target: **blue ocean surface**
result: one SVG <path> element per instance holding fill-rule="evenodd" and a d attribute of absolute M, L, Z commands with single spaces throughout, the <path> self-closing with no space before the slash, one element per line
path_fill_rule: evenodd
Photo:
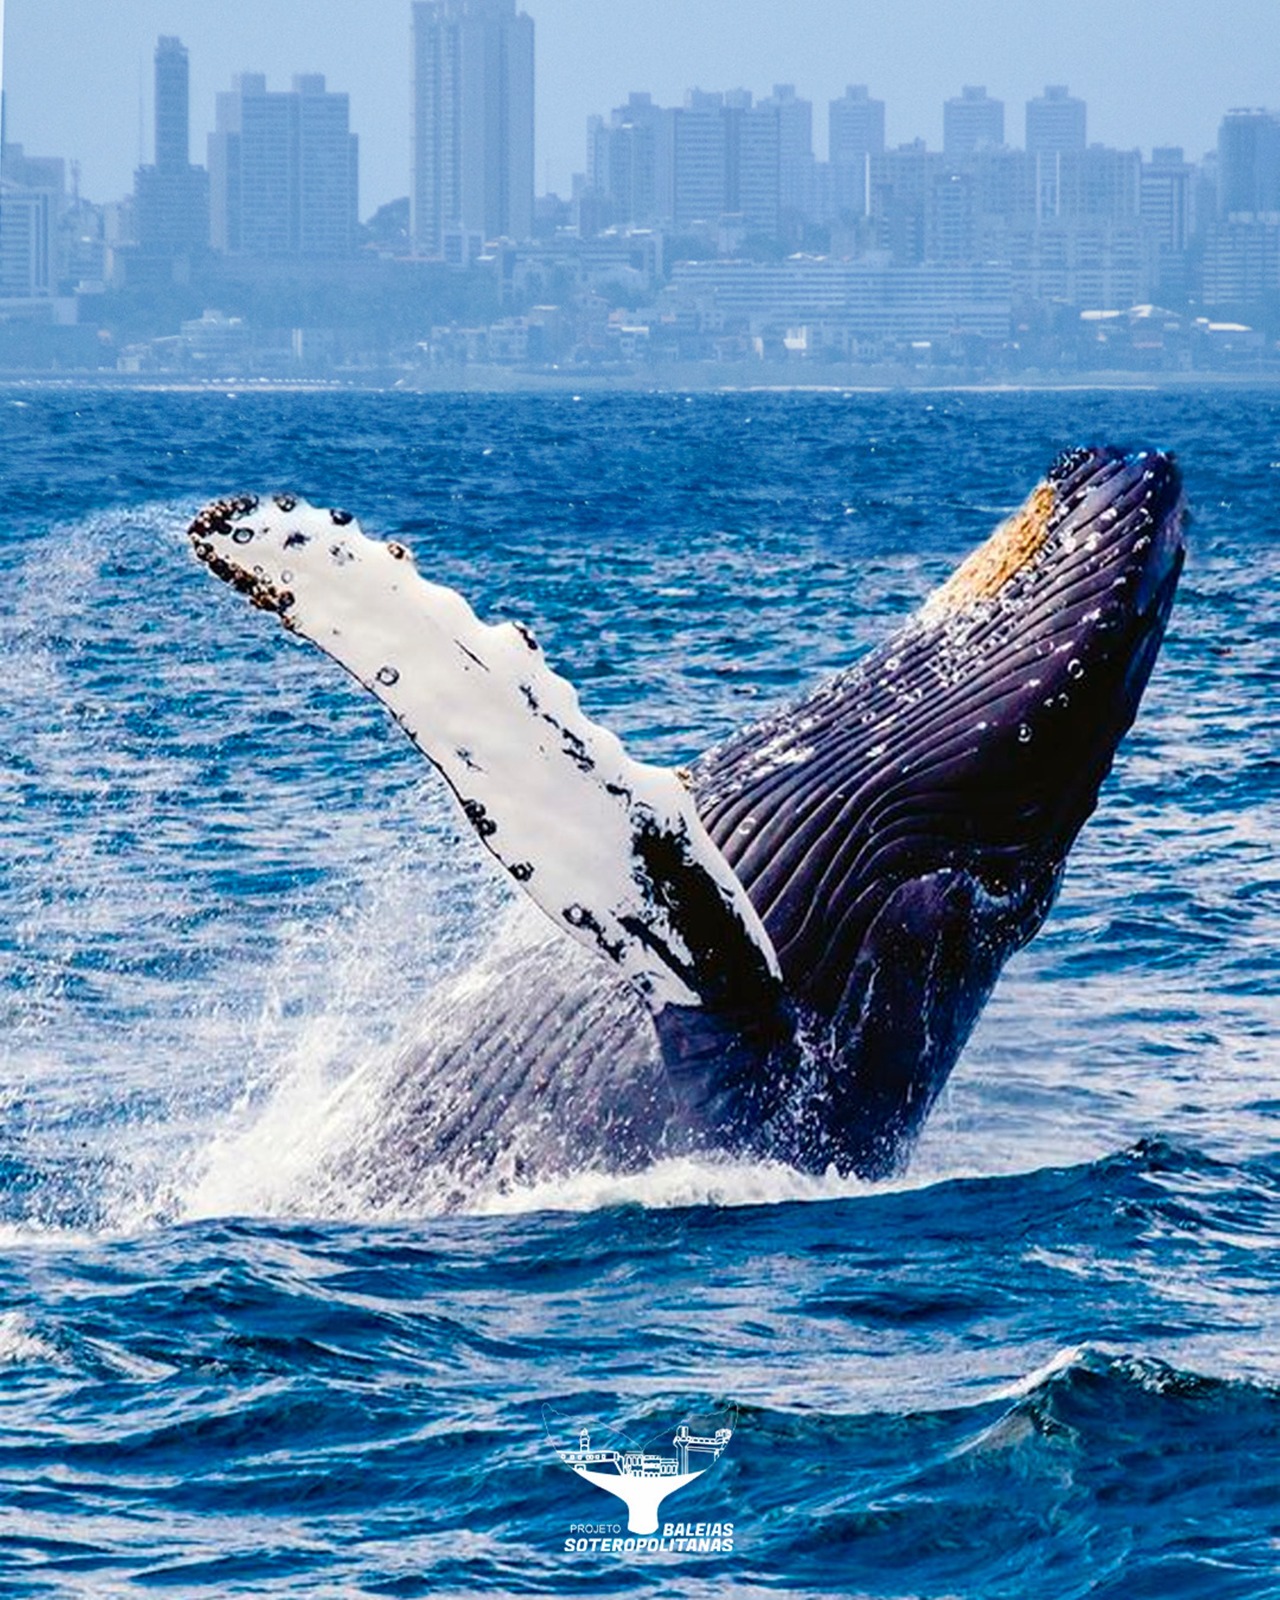
<path fill-rule="evenodd" d="M 0 390 L 0 649 L 4 710 L 0 796 L 0 1595 L 334 1595 L 1241 1596 L 1280 1595 L 1280 867 L 1280 400 L 1275 391 L 474 395 L 91 392 Z M 292 489 L 412 546 L 422 571 L 462 590 L 483 615 L 526 621 L 595 714 L 649 759 L 677 763 L 854 656 L 914 605 L 1023 496 L 1061 447 L 1087 440 L 1150 442 L 1179 453 L 1194 514 L 1189 560 L 1162 659 L 1045 931 L 1009 967 L 904 1176 L 878 1186 L 739 1163 L 665 1162 L 637 1176 L 591 1170 L 515 1191 L 477 1176 L 459 1211 L 426 1179 L 387 1172 L 376 1199 L 333 1178 L 364 1075 L 411 1047 L 427 995 L 482 955 L 508 895 L 420 756 L 335 666 L 210 581 L 190 557 L 183 528 L 201 503 L 227 491 Z M 574 1475 L 550 1447 L 542 1409 L 649 1439 L 687 1417 L 733 1415 L 733 1439 L 716 1465 L 663 1505 L 695 1548 L 605 1549 L 577 1530 L 626 1526 L 623 1504 Z"/>

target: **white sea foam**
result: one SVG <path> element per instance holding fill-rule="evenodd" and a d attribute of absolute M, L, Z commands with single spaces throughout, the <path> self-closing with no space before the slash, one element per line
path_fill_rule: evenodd
<path fill-rule="evenodd" d="M 479 1214 L 515 1214 L 540 1211 L 583 1212 L 633 1204 L 650 1209 L 671 1209 L 694 1206 L 743 1207 L 846 1198 L 866 1193 L 876 1186 L 831 1172 L 822 1176 L 805 1175 L 780 1163 L 682 1157 L 661 1160 L 638 1172 L 622 1174 L 590 1169 L 567 1177 L 488 1194 L 481 1189 L 467 1210 Z"/>
<path fill-rule="evenodd" d="M 13 1365 L 58 1364 L 62 1357 L 56 1346 L 41 1336 L 33 1323 L 25 1313 L 17 1311 L 0 1312 L 0 1364 Z"/>
<path fill-rule="evenodd" d="M 1073 1345 L 1061 1349 L 1048 1360 L 1024 1376 L 998 1387 L 986 1397 L 993 1401 L 1016 1401 L 1028 1396 L 1057 1374 L 1080 1364 L 1086 1359 L 1089 1350 L 1083 1345 Z"/>

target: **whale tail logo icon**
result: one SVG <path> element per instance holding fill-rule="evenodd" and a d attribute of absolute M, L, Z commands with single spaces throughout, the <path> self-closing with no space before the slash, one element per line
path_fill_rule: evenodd
<path fill-rule="evenodd" d="M 694 1428 L 687 1419 L 641 1443 L 620 1432 L 565 1417 L 544 1406 L 543 1417 L 550 1442 L 564 1463 L 589 1483 L 623 1500 L 628 1508 L 628 1532 L 648 1535 L 657 1531 L 659 1507 L 667 1497 L 691 1483 L 714 1465 L 727 1447 L 733 1432 L 733 1418 L 730 1414 L 710 1427 Z"/>

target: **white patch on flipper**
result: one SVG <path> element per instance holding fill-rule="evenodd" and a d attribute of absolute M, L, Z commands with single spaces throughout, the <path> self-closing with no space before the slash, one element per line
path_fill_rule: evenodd
<path fill-rule="evenodd" d="M 530 632 L 516 624 L 485 625 L 457 592 L 422 578 L 404 546 L 371 541 L 351 518 L 283 496 L 272 502 L 246 498 L 211 505 L 191 526 L 195 551 L 213 572 L 330 655 L 386 706 L 416 745 L 444 775 L 482 843 L 558 926 L 614 963 L 658 1012 L 668 1005 L 697 1005 L 702 997 L 690 983 L 697 960 L 662 883 L 651 875 L 640 841 L 693 877 L 702 871 L 745 947 L 775 980 L 780 975 L 776 955 L 747 893 L 703 827 L 687 788 L 673 771 L 632 760 L 614 734 L 585 717 L 573 686 L 552 672 Z"/>

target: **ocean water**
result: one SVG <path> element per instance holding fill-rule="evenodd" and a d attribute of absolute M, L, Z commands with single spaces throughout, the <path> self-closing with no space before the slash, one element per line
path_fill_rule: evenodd
<path fill-rule="evenodd" d="M 1275 391 L 483 396 L 114 393 L 0 390 L 0 656 L 5 708 L 0 789 L 0 1587 L 2 1595 L 492 1595 L 1256 1596 L 1280 1594 L 1280 868 L 1280 400 Z M 587 1171 L 519 1193 L 477 1181 L 458 1212 L 425 1180 L 385 1185 L 377 1204 L 331 1177 L 363 1079 L 413 1037 L 432 991 L 483 955 L 506 898 L 419 757 L 337 669 L 212 583 L 187 554 L 184 524 L 214 494 L 287 488 L 352 510 L 489 615 L 528 621 L 590 709 L 650 759 L 678 762 L 856 653 L 920 598 L 1070 443 L 1147 440 L 1179 452 L 1194 513 L 1189 561 L 1162 660 L 1047 927 L 1009 967 L 904 1177 L 880 1186 L 751 1166 L 667 1162 L 637 1177 Z M 683 1418 L 733 1415 L 733 1440 L 715 1467 L 664 1505 L 662 1520 L 721 1527 L 701 1548 L 601 1549 L 574 1528 L 625 1525 L 622 1505 L 573 1475 L 550 1448 L 542 1409 L 649 1438 Z"/>

